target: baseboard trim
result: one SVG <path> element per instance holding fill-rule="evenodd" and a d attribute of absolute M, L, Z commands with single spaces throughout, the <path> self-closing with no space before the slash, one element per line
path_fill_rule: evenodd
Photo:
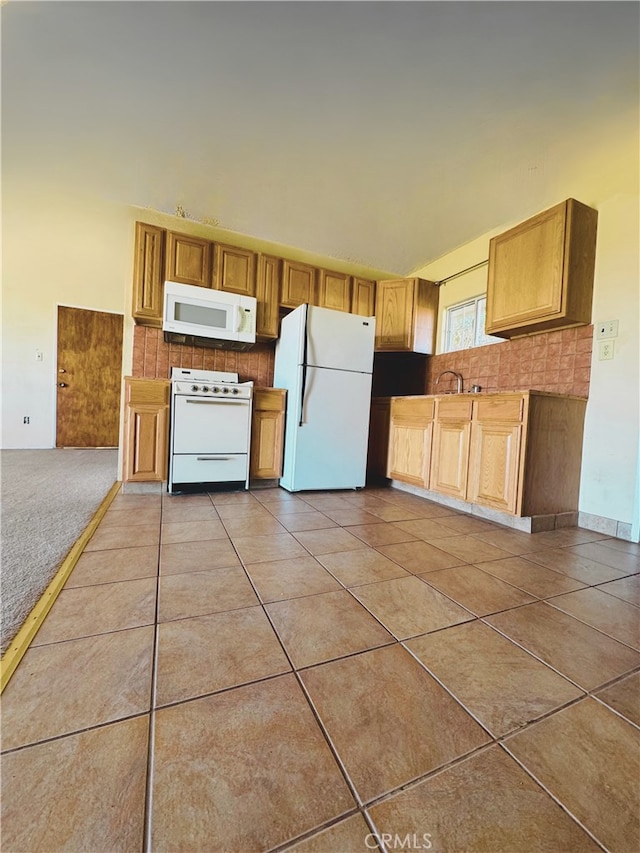
<path fill-rule="evenodd" d="M 48 613 L 62 589 L 83 551 L 122 485 L 118 480 L 105 497 L 87 526 L 73 545 L 62 564 L 44 592 L 29 614 L 0 661 L 0 694 L 2 693 L 44 621 Z"/>

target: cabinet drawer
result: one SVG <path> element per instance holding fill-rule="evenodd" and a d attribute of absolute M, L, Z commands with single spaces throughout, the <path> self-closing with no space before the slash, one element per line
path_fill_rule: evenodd
<path fill-rule="evenodd" d="M 170 398 L 170 382 L 166 380 L 142 379 L 125 379 L 125 403 L 132 405 L 147 404 L 168 405 Z"/>
<path fill-rule="evenodd" d="M 438 399 L 438 411 L 437 416 L 439 420 L 450 420 L 463 421 L 471 419 L 472 403 L 471 399 L 456 397 Z"/>
<path fill-rule="evenodd" d="M 522 420 L 524 399 L 520 397 L 505 398 L 501 397 L 496 397 L 475 401 L 475 420 L 482 421 L 518 422 Z"/>
<path fill-rule="evenodd" d="M 433 420 L 435 402 L 433 398 L 421 398 L 409 397 L 407 398 L 393 398 L 391 404 L 391 417 L 395 420 L 421 420 L 426 421 Z"/>
<path fill-rule="evenodd" d="M 253 404 L 254 411 L 285 411 L 285 406 L 286 392 L 282 389 L 254 389 Z"/>

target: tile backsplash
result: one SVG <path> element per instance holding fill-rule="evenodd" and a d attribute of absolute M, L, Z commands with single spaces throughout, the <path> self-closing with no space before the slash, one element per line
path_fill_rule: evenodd
<path fill-rule="evenodd" d="M 197 368 L 238 373 L 240 381 L 253 380 L 257 387 L 270 387 L 273 383 L 274 361 L 274 344 L 258 343 L 248 352 L 236 352 L 227 350 L 169 344 L 164 342 L 162 330 L 143 326 L 137 324 L 134 328 L 132 377 L 169 379 L 171 367 Z"/>
<path fill-rule="evenodd" d="M 593 340 L 593 324 L 515 339 L 510 341 L 434 356 L 428 359 L 425 393 L 435 393 L 454 390 L 456 380 L 450 376 L 443 377 L 439 384 L 435 385 L 435 379 L 443 370 L 453 370 L 462 374 L 464 381 L 464 391 L 469 390 L 473 384 L 481 386 L 482 391 L 535 390 L 588 397 L 589 390 L 591 357 Z"/>

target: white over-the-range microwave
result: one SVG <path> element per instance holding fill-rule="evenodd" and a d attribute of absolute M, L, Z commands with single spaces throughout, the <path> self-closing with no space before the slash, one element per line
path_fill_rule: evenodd
<path fill-rule="evenodd" d="M 163 319 L 162 326 L 165 341 L 175 343 L 236 350 L 248 350 L 254 345 L 256 332 L 256 312 L 257 302 L 255 298 L 238 294 L 196 286 L 166 281 L 164 287 Z"/>

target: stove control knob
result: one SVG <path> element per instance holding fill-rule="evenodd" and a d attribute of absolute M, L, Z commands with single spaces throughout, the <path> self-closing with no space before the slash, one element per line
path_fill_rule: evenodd
<path fill-rule="evenodd" d="M 229 393 L 229 389 L 226 387 L 225 387 L 222 389 L 224 394 L 225 394 Z"/>
<path fill-rule="evenodd" d="M 205 393 L 207 393 L 209 390 L 210 389 L 206 386 L 202 386 L 201 391 Z"/>
<path fill-rule="evenodd" d="M 232 390 L 232 394 L 237 395 L 239 393 L 239 389 L 237 388 L 233 388 Z"/>
<path fill-rule="evenodd" d="M 217 387 L 213 387 L 212 390 L 213 393 L 216 394 L 220 393 L 220 389 L 216 386 Z"/>
<path fill-rule="evenodd" d="M 194 392 L 197 392 L 199 389 L 197 385 L 192 385 L 191 389 L 193 393 Z"/>

